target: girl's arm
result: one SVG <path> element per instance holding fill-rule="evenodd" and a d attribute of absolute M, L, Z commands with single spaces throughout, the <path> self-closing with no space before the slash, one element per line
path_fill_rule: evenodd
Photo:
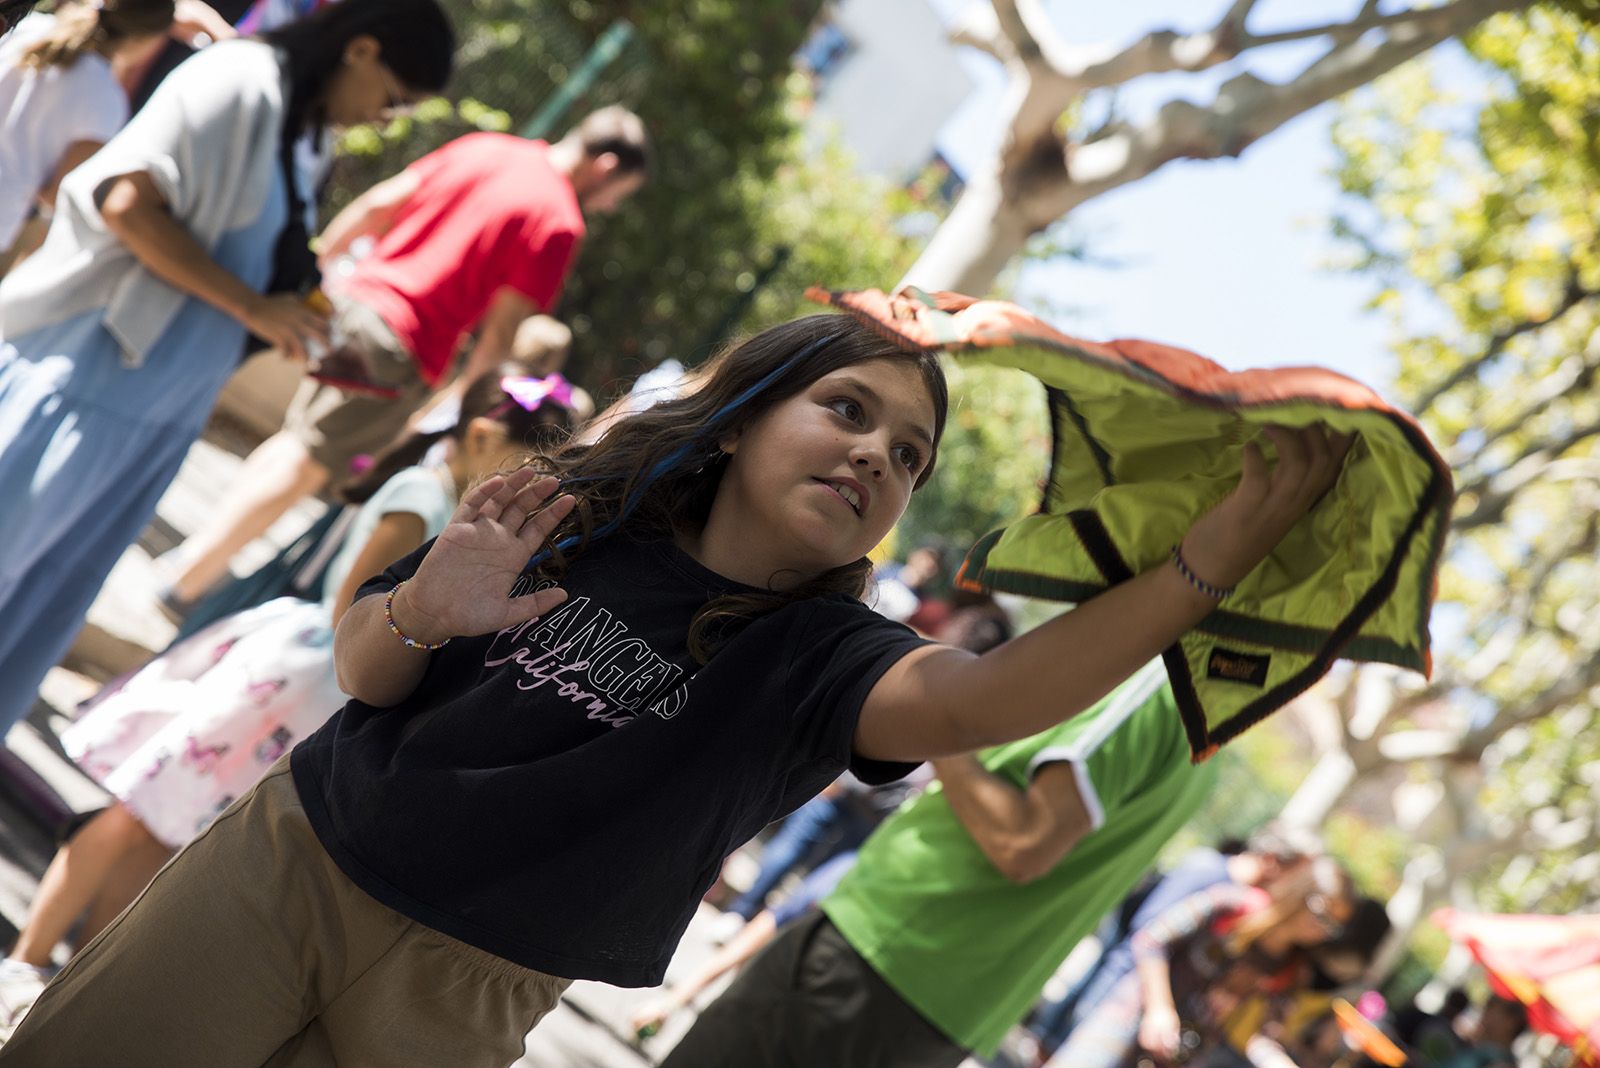
<path fill-rule="evenodd" d="M 973 750 L 1026 737 L 1082 712 L 1216 609 L 1217 601 L 1188 582 L 1169 562 L 1117 585 L 1046 624 L 979 656 L 938 644 L 913 651 L 890 668 L 869 693 L 861 712 L 854 741 L 857 754 L 878 760 L 915 761 Z M 1351 439 L 1315 427 L 1297 431 L 1273 427 L 1266 430 L 1280 457 L 1270 474 L 1261 451 L 1253 444 L 1246 446 L 1241 480 L 1236 489 L 1192 526 L 1182 542 L 1182 554 L 1195 573 L 1216 586 L 1231 587 L 1250 572 L 1333 484 Z"/>
<path fill-rule="evenodd" d="M 517 626 L 559 605 L 567 595 L 557 587 L 511 599 L 507 596 L 531 555 L 539 550 L 551 530 L 570 512 L 574 502 L 570 495 L 550 500 L 558 485 L 554 477 L 539 478 L 531 467 L 488 479 L 467 493 L 413 576 L 403 584 L 393 600 L 393 621 L 401 633 L 420 643 L 433 644 L 456 636 L 474 636 Z M 391 707 L 406 698 L 421 680 L 431 654 L 407 646 L 390 630 L 384 609 L 385 595 L 364 596 L 347 611 L 336 629 L 334 651 L 337 680 L 344 693 L 374 707 Z"/>
<path fill-rule="evenodd" d="M 327 319 L 290 294 L 267 296 L 256 292 L 230 271 L 224 270 L 173 216 L 153 180 L 145 172 L 136 172 L 112 180 L 99 207 L 108 229 L 156 276 L 175 288 L 215 306 L 267 342 L 302 360 L 306 357 L 304 339 L 313 337 L 328 341 Z"/>
<path fill-rule="evenodd" d="M 421 516 L 408 512 L 391 512 L 381 516 L 371 535 L 356 557 L 335 595 L 331 623 L 336 627 L 350 607 L 357 591 L 366 578 L 380 573 L 392 562 L 406 556 L 422 544 L 426 537 L 426 527 Z"/>

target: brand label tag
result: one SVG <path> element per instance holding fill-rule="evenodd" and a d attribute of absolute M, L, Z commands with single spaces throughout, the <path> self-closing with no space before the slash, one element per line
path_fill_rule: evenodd
<path fill-rule="evenodd" d="M 1270 663 L 1270 655 L 1252 654 L 1215 646 L 1210 653 L 1207 668 L 1207 676 L 1212 679 L 1242 683 L 1260 688 L 1266 685 Z"/>

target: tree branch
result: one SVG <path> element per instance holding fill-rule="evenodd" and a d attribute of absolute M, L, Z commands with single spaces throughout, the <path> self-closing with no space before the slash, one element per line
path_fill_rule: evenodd
<path fill-rule="evenodd" d="M 1014 46 L 1001 30 L 1000 24 L 993 9 L 975 6 L 966 10 L 950 29 L 948 39 L 955 44 L 963 44 L 977 49 L 1005 64 L 1017 62 L 1018 58 Z"/>
<path fill-rule="evenodd" d="M 1063 62 L 1064 49 L 1040 0 L 991 0 L 1000 33 L 1009 41 L 1018 61 L 1032 73 L 1040 73 L 1038 67 L 1045 67 L 1059 74 Z"/>
<path fill-rule="evenodd" d="M 1600 290 L 1583 287 L 1577 268 L 1574 264 L 1570 269 L 1561 299 L 1551 313 L 1540 319 L 1528 319 L 1503 328 L 1495 333 L 1479 355 L 1459 366 L 1417 398 L 1412 407 L 1413 412 L 1419 415 L 1429 410 L 1445 393 L 1476 376 L 1481 369 L 1502 354 L 1508 343 L 1523 334 L 1552 324 L 1589 298 L 1600 296 Z"/>
<path fill-rule="evenodd" d="M 1384 15 L 1372 11 L 1345 21 L 1308 26 L 1295 29 L 1248 36 L 1243 47 L 1253 48 L 1329 36 L 1352 40 L 1371 30 L 1410 23 L 1431 15 L 1436 9 L 1412 9 Z"/>
<path fill-rule="evenodd" d="M 1546 690 L 1536 699 L 1514 710 L 1496 715 L 1487 725 L 1462 737 L 1462 752 L 1480 755 L 1492 743 L 1514 728 L 1543 718 L 1580 699 L 1600 683 L 1600 654 L 1595 654 L 1581 667 L 1564 674 L 1561 681 Z"/>
<path fill-rule="evenodd" d="M 1243 27 L 1247 21 L 1250 14 L 1257 5 L 1260 0 L 1235 0 L 1221 20 L 1222 23 Z"/>
<path fill-rule="evenodd" d="M 1481 458 L 1496 444 L 1519 431 L 1525 430 L 1531 421 L 1559 400 L 1578 390 L 1586 391 L 1591 388 L 1600 369 L 1600 346 L 1596 346 L 1596 356 L 1587 360 L 1574 356 L 1568 358 L 1555 371 L 1539 380 L 1526 393 L 1532 397 L 1531 402 L 1514 414 L 1500 420 L 1501 425 L 1494 429 L 1486 431 L 1482 440 L 1472 453 Z M 1448 458 L 1452 467 L 1458 470 L 1468 467 L 1469 455 L 1454 455 Z"/>
<path fill-rule="evenodd" d="M 1166 163 L 1179 158 L 1208 159 L 1238 155 L 1249 145 L 1306 111 L 1370 81 L 1494 13 L 1528 6 L 1532 0 L 1456 0 L 1440 7 L 1412 12 L 1414 18 L 1388 27 L 1380 41 L 1357 40 L 1332 47 L 1290 82 L 1275 84 L 1245 73 L 1224 83 L 1212 105 L 1202 107 L 1184 100 L 1169 101 L 1145 124 L 1112 126 L 1101 139 L 1069 147 L 1066 172 L 1048 188 L 1040 190 L 1029 210 L 1030 218 L 1055 219 L 1088 199 L 1148 175 Z"/>
<path fill-rule="evenodd" d="M 1600 434 L 1600 420 L 1574 429 L 1564 438 L 1551 442 L 1532 444 L 1503 471 L 1481 477 L 1461 488 L 1457 499 L 1478 498 L 1470 511 L 1452 518 L 1451 529 L 1460 532 L 1500 521 L 1517 496 L 1532 484 L 1549 479 L 1554 474 L 1567 473 L 1574 477 L 1600 477 L 1589 474 L 1587 462 L 1577 467 L 1558 468 L 1556 462 L 1561 455 L 1575 446 Z"/>
<path fill-rule="evenodd" d="M 1169 29 L 1154 31 L 1118 51 L 1102 47 L 1074 52 L 1063 50 L 1057 68 L 1080 92 L 1120 84 L 1144 75 L 1174 72 L 1198 72 L 1231 60 L 1247 51 L 1278 44 L 1327 37 L 1341 44 L 1353 42 L 1371 30 L 1450 21 L 1439 16 L 1446 8 L 1409 9 L 1385 15 L 1377 12 L 1375 3 L 1366 3 L 1355 18 L 1260 34 L 1247 32 L 1246 21 L 1257 0 L 1238 0 L 1211 29 L 1183 35 Z"/>

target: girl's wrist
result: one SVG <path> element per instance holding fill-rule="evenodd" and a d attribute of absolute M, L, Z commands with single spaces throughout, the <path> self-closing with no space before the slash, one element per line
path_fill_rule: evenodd
<path fill-rule="evenodd" d="M 409 580 L 399 584 L 393 592 L 389 604 L 388 617 L 395 630 L 418 645 L 440 646 L 455 636 L 448 628 L 442 626 L 427 612 L 417 608 L 410 596 L 414 592 Z"/>
<path fill-rule="evenodd" d="M 1182 540 L 1171 547 L 1169 557 L 1172 565 L 1182 579 L 1193 589 L 1213 603 L 1218 603 L 1233 593 L 1237 582 L 1222 582 L 1213 568 L 1203 563 L 1198 570 L 1192 563 L 1190 555 L 1186 552 Z"/>
<path fill-rule="evenodd" d="M 1157 583 L 1162 590 L 1163 601 L 1174 609 L 1192 616 L 1196 622 L 1208 615 L 1218 607 L 1219 600 L 1203 592 L 1181 573 L 1170 556 L 1163 563 L 1152 568 L 1141 576 Z"/>

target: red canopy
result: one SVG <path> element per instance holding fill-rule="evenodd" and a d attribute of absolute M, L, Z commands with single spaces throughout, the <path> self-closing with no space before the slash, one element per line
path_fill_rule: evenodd
<path fill-rule="evenodd" d="M 1578 1053 L 1578 1063 L 1586 1068 L 1600 1068 L 1600 916 L 1481 915 L 1461 913 L 1447 907 L 1433 917 L 1455 940 L 1466 946 L 1485 969 L 1492 987 L 1502 996 L 1515 998 L 1527 1006 L 1531 1025 L 1564 1041 Z"/>

